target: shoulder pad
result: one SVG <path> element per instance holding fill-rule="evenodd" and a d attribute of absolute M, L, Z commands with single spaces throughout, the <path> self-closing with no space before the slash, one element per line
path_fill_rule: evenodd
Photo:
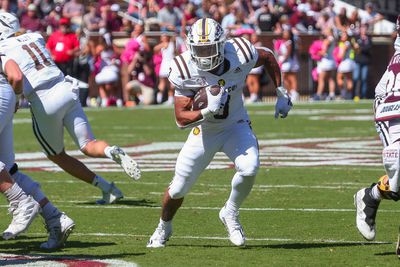
<path fill-rule="evenodd" d="M 242 37 L 236 37 L 230 40 L 236 50 L 238 56 L 241 63 L 246 64 L 257 61 L 258 55 L 256 48 L 246 39 Z"/>
<path fill-rule="evenodd" d="M 190 70 L 188 55 L 188 54 L 184 53 L 175 57 L 171 63 L 170 62 L 170 67 L 168 79 L 169 79 L 171 83 L 178 87 L 182 87 L 183 82 L 188 79 L 191 79 L 192 77 Z"/>

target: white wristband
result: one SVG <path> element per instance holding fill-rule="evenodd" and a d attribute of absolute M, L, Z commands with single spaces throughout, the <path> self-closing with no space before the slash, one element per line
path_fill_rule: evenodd
<path fill-rule="evenodd" d="M 207 108 L 203 108 L 205 109 L 201 109 L 200 111 L 204 119 L 205 117 L 205 119 L 213 117 L 214 114 Z"/>

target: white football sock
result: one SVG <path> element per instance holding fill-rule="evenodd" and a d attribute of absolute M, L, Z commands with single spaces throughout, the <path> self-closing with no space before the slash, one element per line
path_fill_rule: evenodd
<path fill-rule="evenodd" d="M 99 187 L 102 191 L 107 192 L 111 189 L 111 184 L 107 181 L 98 175 L 96 175 L 93 180 L 92 183 L 94 186 Z"/>
<path fill-rule="evenodd" d="M 172 223 L 172 220 L 168 221 L 165 221 L 160 218 L 159 226 L 163 227 L 164 228 L 168 226 Z"/>
<path fill-rule="evenodd" d="M 13 186 L 12 186 L 4 192 L 4 194 L 9 202 L 17 200 L 21 200 L 26 198 L 27 196 L 23 190 L 21 189 L 17 183 L 14 183 Z"/>
<path fill-rule="evenodd" d="M 104 149 L 104 153 L 107 158 L 112 159 L 111 151 L 115 148 L 112 146 L 108 146 Z"/>
<path fill-rule="evenodd" d="M 232 187 L 232 188 L 229 199 L 226 203 L 226 208 L 228 212 L 233 212 L 237 211 L 243 202 L 250 192 L 253 186 L 255 180 L 255 176 L 243 176 L 238 173 L 236 173 L 233 178 L 231 183 Z"/>

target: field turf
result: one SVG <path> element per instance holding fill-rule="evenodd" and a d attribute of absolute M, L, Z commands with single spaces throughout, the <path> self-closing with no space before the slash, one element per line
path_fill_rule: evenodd
<path fill-rule="evenodd" d="M 154 144 L 172 145 L 170 149 L 163 149 L 162 153 L 156 148 L 145 152 L 129 152 L 143 167 L 142 179 L 138 181 L 132 181 L 111 162 L 92 160 L 86 162 L 90 165 L 101 170 L 103 162 L 111 169 L 99 172 L 106 179 L 114 181 L 126 197 L 116 205 L 100 206 L 94 204 L 101 191 L 62 172 L 44 171 L 48 160 L 42 159 L 37 167 L 29 164 L 29 156 L 21 157 L 19 153 L 39 152 L 40 148 L 33 136 L 28 110 L 20 110 L 15 117 L 15 147 L 22 170 L 41 183 L 43 190 L 59 209 L 66 212 L 76 223 L 76 228 L 68 240 L 65 248 L 49 253 L 38 249 L 40 243 L 46 241 L 47 236 L 41 220 L 37 218 L 28 231 L 15 240 L 0 241 L 1 265 L 14 264 L 3 255 L 39 255 L 46 258 L 51 255 L 66 259 L 103 259 L 120 260 L 141 266 L 376 266 L 394 266 L 399 264 L 395 251 L 400 217 L 397 203 L 385 201 L 381 204 L 377 220 L 377 239 L 373 242 L 366 242 L 357 231 L 355 224 L 355 210 L 353 204 L 353 195 L 358 189 L 368 186 L 384 173 L 380 158 L 381 148 L 374 126 L 372 114 L 372 102 L 357 103 L 310 103 L 297 105 L 287 119 L 274 120 L 273 115 L 273 105 L 256 105 L 248 107 L 254 129 L 260 142 L 262 164 L 253 191 L 242 206 L 240 218 L 248 239 L 246 248 L 238 248 L 231 245 L 224 228 L 218 218 L 218 213 L 230 193 L 230 180 L 234 173 L 227 159 L 218 154 L 211 168 L 205 171 L 186 198 L 174 221 L 174 234 L 164 249 L 147 249 L 146 244 L 159 220 L 161 199 L 164 190 L 173 176 L 173 164 L 180 145 L 185 141 L 188 131 L 179 130 L 175 125 L 172 108 L 134 109 L 90 109 L 86 111 L 96 137 L 125 148 L 150 147 Z M 0 199 L 0 229 L 5 229 L 10 220 L 5 198 Z M 76 150 L 72 141 L 66 133 L 66 150 Z M 18 262 L 33 264 L 35 260 Z M 162 160 L 151 154 L 162 155 Z"/>

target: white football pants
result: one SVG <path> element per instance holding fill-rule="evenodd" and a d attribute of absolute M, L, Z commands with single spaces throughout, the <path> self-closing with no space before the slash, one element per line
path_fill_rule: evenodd
<path fill-rule="evenodd" d="M 16 98 L 12 88 L 8 83 L 0 83 L 0 161 L 3 162 L 7 171 L 13 166 L 15 158 L 13 144 L 13 117 L 15 109 Z"/>
<path fill-rule="evenodd" d="M 31 94 L 28 99 L 31 105 L 32 120 L 34 133 L 38 141 L 47 155 L 56 155 L 60 153 L 64 150 L 64 125 L 77 146 L 81 149 L 90 141 L 95 139 L 87 118 L 78 99 L 78 88 L 70 81 L 66 79 L 49 89 L 36 91 Z"/>
<path fill-rule="evenodd" d="M 221 131 L 203 130 L 201 126 L 193 128 L 188 138 L 178 156 L 175 169 L 175 175 L 169 187 L 169 193 L 172 199 L 176 199 L 184 197 L 196 181 L 198 177 L 209 164 L 217 152 L 223 152 L 231 159 L 235 166 L 238 175 L 245 177 L 252 176 L 253 182 L 259 166 L 259 155 L 257 139 L 251 129 L 247 122 L 243 122 L 234 124 Z M 246 189 L 244 194 L 248 194 L 250 190 Z"/>

